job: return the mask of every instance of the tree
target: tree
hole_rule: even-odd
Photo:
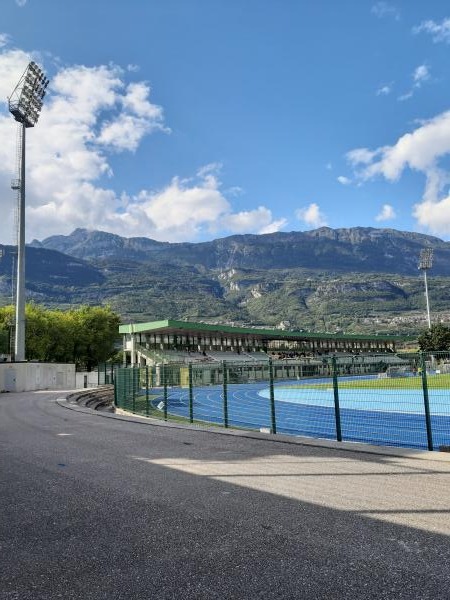
[[[442,323],[432,324],[430,329],[425,330],[418,338],[419,347],[423,351],[433,352],[438,351],[446,351],[450,350],[450,328]]]
[[[112,311],[110,307],[93,307],[85,306],[70,312],[71,325],[73,344],[73,361],[84,366],[89,370],[94,366],[109,359],[115,352],[114,344],[119,336],[118,330],[120,319],[118,315]]]
[[[110,307],[99,307],[83,306],[67,311],[51,310],[30,302],[26,307],[26,360],[37,360],[49,362],[75,362],[77,366],[86,368],[90,370],[99,363],[106,361],[116,353],[115,342],[119,335],[118,330],[120,319],[118,315],[112,311]],[[0,308],[0,331],[9,331],[14,325],[14,306]]]

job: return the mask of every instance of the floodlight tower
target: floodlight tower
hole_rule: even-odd
[[[15,348],[14,357],[15,361],[25,361],[25,355],[25,136],[26,128],[34,127],[38,120],[49,81],[36,63],[31,60],[8,100],[9,110],[21,127],[21,133],[18,152],[20,157],[18,179],[13,180],[11,187],[18,191],[18,231],[17,242],[18,250],[16,292],[15,340]]]
[[[429,303],[428,289],[427,280],[427,270],[432,267],[433,257],[433,248],[425,248],[421,250],[420,255],[418,266],[419,270],[423,270],[424,276],[425,291],[427,311],[428,327],[431,330],[430,308]]]

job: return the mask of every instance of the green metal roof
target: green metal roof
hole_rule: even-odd
[[[373,340],[400,341],[415,340],[415,336],[402,336],[386,334],[352,334],[330,333],[318,333],[299,331],[287,331],[279,329],[271,329],[247,328],[216,324],[170,320],[122,325],[119,326],[119,333],[123,334],[153,332],[170,333],[171,330],[181,330],[201,332],[211,332],[224,333],[234,335],[245,335],[276,339],[328,339],[347,341],[356,340]]]

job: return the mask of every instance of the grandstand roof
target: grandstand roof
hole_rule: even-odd
[[[119,326],[119,333],[124,334],[152,332],[153,333],[183,333],[187,331],[193,331],[201,333],[213,332],[223,334],[243,336],[244,335],[274,339],[328,339],[345,340],[349,341],[354,340],[372,340],[374,339],[392,341],[403,341],[417,339],[412,336],[403,336],[387,334],[355,334],[333,333],[317,333],[301,331],[290,331],[278,329],[268,329],[248,327],[236,327],[227,325],[171,320],[164,320],[144,323],[128,324]]]

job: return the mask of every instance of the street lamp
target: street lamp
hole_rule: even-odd
[[[433,257],[433,248],[425,248],[421,250],[420,255],[418,266],[419,270],[423,270],[424,276],[425,291],[427,311],[428,327],[431,330],[430,308],[429,303],[428,289],[427,280],[427,270],[432,267]]]
[[[15,361],[25,361],[25,355],[25,134],[26,128],[35,126],[38,120],[49,81],[36,63],[31,60],[8,100],[9,110],[21,127],[21,135],[19,139],[17,153],[19,157],[19,168],[18,179],[12,181],[11,188],[18,191],[18,236],[17,241],[18,253],[16,291],[15,340],[15,348],[14,357]]]

